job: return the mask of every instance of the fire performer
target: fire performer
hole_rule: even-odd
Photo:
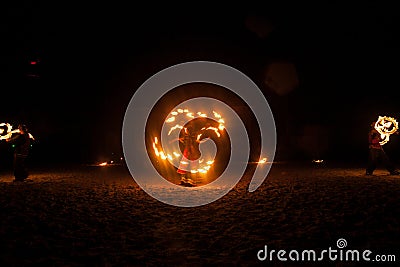
[[[29,154],[30,146],[31,145],[30,136],[28,130],[26,126],[22,124],[18,125],[19,132],[16,136],[6,139],[6,141],[15,145],[14,152],[14,159],[13,163],[14,171],[14,177],[15,177],[14,181],[23,181],[28,178],[29,174],[26,167],[26,160]]]
[[[391,175],[399,175],[400,172],[396,170],[394,164],[392,163],[382,147],[381,142],[383,140],[379,132],[375,128],[375,122],[371,123],[371,128],[369,132],[368,138],[369,144],[369,150],[368,161],[366,171],[366,175],[372,175],[374,170],[375,170],[377,165],[380,161],[384,164],[385,168],[389,171]]]
[[[186,177],[187,173],[191,173],[191,170],[196,170],[198,166],[198,160],[200,156],[200,153],[198,145],[201,142],[197,138],[197,136],[192,126],[187,126],[189,127],[183,128],[183,136],[179,140],[183,145],[184,149],[183,150],[183,155],[178,168],[177,171],[181,176],[180,184],[186,186],[196,186],[196,183],[190,178]]]

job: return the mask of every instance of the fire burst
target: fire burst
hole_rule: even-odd
[[[394,133],[398,130],[398,123],[394,118],[386,116],[379,116],[379,117],[375,124],[375,128],[381,135],[382,141],[379,143],[382,145],[386,144],[389,140],[389,136]]]
[[[3,127],[1,128],[0,129],[0,140],[4,140],[10,138],[14,133],[18,133],[21,131],[18,129],[13,130],[12,131],[13,127],[11,124],[7,123],[0,123],[0,127]],[[35,140],[33,136],[29,133],[29,137],[33,140]]]
[[[176,124],[169,128],[168,135],[169,136],[176,130],[180,131],[181,129],[187,130],[184,126],[175,122],[178,121],[178,117],[181,116],[186,117],[190,119],[201,118],[210,118],[207,113],[199,112],[193,112],[188,109],[176,109],[170,113],[164,123],[171,124]],[[196,140],[197,142],[201,142],[201,140],[207,140],[209,137],[205,137],[207,131],[213,131],[218,138],[221,136],[221,131],[225,130],[225,121],[223,117],[218,112],[214,111],[213,112],[212,116],[214,120],[218,122],[218,127],[207,126],[200,129],[197,135]],[[177,160],[179,161],[182,157],[181,153],[177,152],[178,151],[167,152],[163,150],[159,141],[156,136],[153,141],[153,148],[155,155],[159,158],[163,160],[167,160],[171,161]],[[194,169],[189,170],[193,174],[199,173],[204,174],[208,172],[211,168],[214,163],[214,159],[208,159],[200,158],[198,161],[198,166]]]

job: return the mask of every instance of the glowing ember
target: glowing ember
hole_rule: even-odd
[[[267,162],[267,158],[262,158],[264,159],[260,159],[258,163],[262,164]]]
[[[397,132],[398,128],[398,123],[394,118],[386,116],[379,116],[379,117],[375,124],[375,129],[381,134],[381,138],[384,139],[379,143],[382,145],[386,144],[389,140],[389,136],[394,133]]]
[[[107,162],[103,162],[97,165],[101,166],[107,166],[109,164]]]
[[[321,163],[325,160],[319,159],[318,160],[314,160],[311,162],[317,163]]]
[[[221,115],[214,110],[212,115],[219,124],[218,128],[209,126],[201,128],[196,139],[199,143],[202,140],[207,140],[209,137],[204,137],[208,131],[213,131],[218,138],[221,136],[221,131],[225,129],[225,122]],[[155,155],[159,158],[163,160],[169,160],[170,162],[179,161],[182,157],[181,151],[174,151],[168,152],[163,150],[161,146],[157,137],[154,137],[153,148]],[[185,116],[193,119],[196,118],[208,118],[208,114],[203,112],[193,112],[186,108],[184,109],[180,108],[170,112],[170,115],[165,121],[167,124],[179,121],[177,117],[180,116]],[[209,159],[205,160],[203,157],[198,160],[198,164],[195,169],[191,169],[190,172],[194,174],[197,173],[201,173],[203,174],[208,172],[213,164],[215,160]],[[169,136],[176,130],[187,130],[184,126],[179,124],[175,124],[169,128],[168,135]],[[180,164],[189,165],[189,162],[181,161],[180,160]]]

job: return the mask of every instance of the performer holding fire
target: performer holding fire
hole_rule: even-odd
[[[368,160],[366,168],[366,175],[373,175],[373,173],[376,168],[378,163],[382,162],[384,166],[389,172],[392,175],[399,175],[400,173],[395,167],[395,166],[386,153],[383,148],[383,146],[389,139],[389,135],[394,133],[398,134],[398,126],[397,121],[393,118],[384,116],[380,116],[377,122],[372,122],[368,136],[369,149],[368,156]]]
[[[26,125],[20,124],[18,127],[18,134],[15,136],[7,138],[6,141],[15,145],[14,152],[14,172],[15,180],[13,180],[17,182],[19,181],[23,181],[28,178],[29,174],[27,170],[25,162],[29,154],[30,147],[31,143],[31,138]]]
[[[155,156],[164,162],[172,164],[174,170],[181,178],[178,182],[180,185],[189,187],[200,186],[215,178],[214,171],[206,177],[207,173],[213,168],[215,160],[211,153],[200,154],[199,144],[211,139],[215,143],[224,134],[225,122],[221,115],[215,111],[212,111],[212,120],[205,112],[193,112],[186,108],[179,108],[170,112],[169,117],[165,119],[165,125],[171,125],[164,133],[168,145],[163,147],[160,141],[161,136],[154,136],[152,144]],[[225,141],[221,138],[222,143],[229,145],[230,143]],[[178,136],[174,139],[176,131],[179,131]],[[177,150],[176,144],[178,144],[181,154]]]

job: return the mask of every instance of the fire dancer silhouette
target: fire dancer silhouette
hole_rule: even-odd
[[[191,171],[197,170],[198,164],[198,160],[200,156],[199,145],[200,141],[197,138],[196,132],[195,132],[193,126],[189,126],[182,129],[183,136],[178,139],[183,144],[183,155],[178,168],[177,171],[181,176],[180,185],[192,187],[197,185],[194,180],[186,176],[189,172],[191,175]]]
[[[13,163],[15,182],[19,181],[23,181],[28,178],[29,174],[26,167],[26,160],[29,154],[31,142],[30,136],[26,125],[21,124],[18,127],[19,133],[15,136],[6,139],[6,141],[14,145],[15,145],[14,150],[14,156]]]
[[[389,171],[391,175],[399,175],[400,172],[396,170],[394,165],[389,158],[385,152],[380,142],[383,140],[379,132],[375,128],[375,122],[372,122],[370,126],[371,126],[368,137],[369,145],[369,150],[368,161],[366,171],[366,175],[372,175],[374,170],[376,169],[378,162],[382,162],[387,170]]]

